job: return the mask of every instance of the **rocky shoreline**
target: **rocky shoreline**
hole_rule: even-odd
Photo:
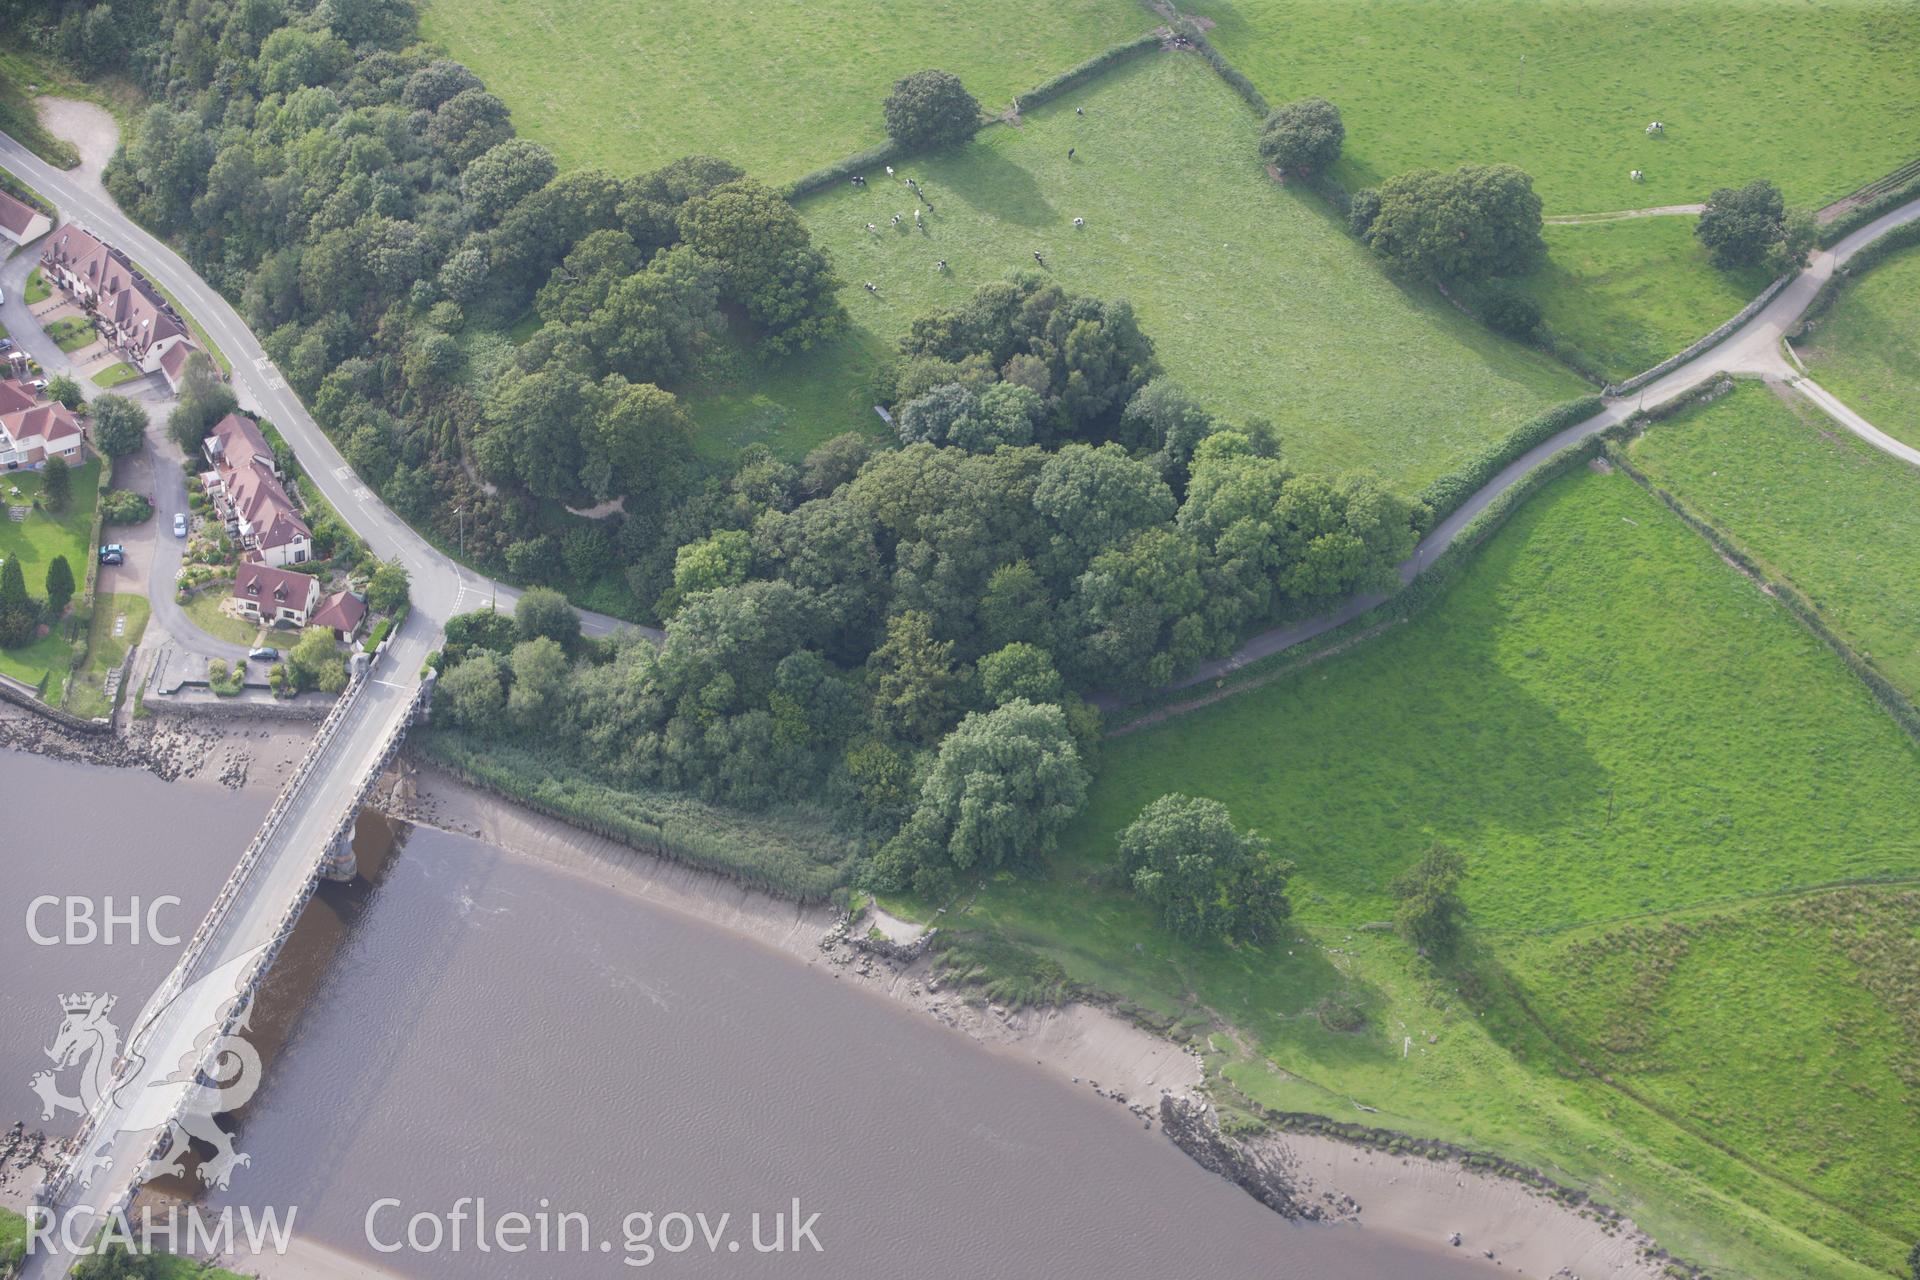
[[[70,732],[49,719],[0,703],[0,750],[17,750],[68,762],[147,770],[166,782],[193,779],[213,781],[231,790],[240,790],[256,778],[277,780],[302,755],[315,726],[256,718],[191,714],[135,719],[124,733],[97,735]]]

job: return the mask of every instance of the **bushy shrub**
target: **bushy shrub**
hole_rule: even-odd
[[[111,489],[101,498],[101,512],[103,520],[110,524],[138,524],[151,517],[153,510],[151,503],[144,495],[125,489]]]
[[[981,108],[956,75],[940,70],[925,70],[898,80],[883,104],[883,114],[888,134],[898,146],[913,150],[953,145],[971,138],[981,124]]]
[[[1487,324],[1496,331],[1508,336],[1524,340],[1532,338],[1538,330],[1542,319],[1540,308],[1532,298],[1511,289],[1503,289],[1494,292],[1487,297],[1482,306],[1482,314]]]
[[[1344,138],[1344,125],[1338,108],[1323,97],[1309,97],[1278,108],[1266,118],[1259,143],[1262,160],[1287,172],[1324,170],[1338,159]]]

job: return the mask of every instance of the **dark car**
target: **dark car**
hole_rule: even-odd
[[[104,544],[99,547],[98,557],[99,563],[105,565],[120,565],[124,563],[125,555],[124,547],[120,544]]]
[[[281,657],[277,648],[266,646],[261,646],[250,650],[247,656],[249,660],[261,662],[275,662]]]

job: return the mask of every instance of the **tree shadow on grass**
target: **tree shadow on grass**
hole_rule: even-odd
[[[1063,217],[1048,201],[1040,185],[1029,170],[1010,160],[995,147],[975,146],[970,148],[950,166],[943,185],[949,185],[953,195],[985,215],[1000,221],[1031,228],[1057,225]]]

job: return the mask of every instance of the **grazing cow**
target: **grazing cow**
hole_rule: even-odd
[[[868,292],[877,294],[877,287],[872,281],[868,281],[863,285]]]
[[[1078,228],[1084,226],[1084,219],[1081,217],[1075,217],[1072,221],[1072,225]]]
[[[946,260],[942,259],[936,261],[936,269],[944,274],[948,270],[948,264]]]
[[[890,165],[884,166],[887,176],[891,177],[895,176],[895,169]]]
[[[866,229],[871,233],[877,232],[877,225],[869,221],[866,225]]]
[[[1085,112],[1083,107],[1076,107],[1076,116],[1084,116]]]
[[[1033,251],[1033,256],[1036,262],[1044,268],[1045,264],[1044,259],[1040,251]]]
[[[913,211],[913,216],[916,227],[921,225],[921,211],[916,207]]]
[[[1644,181],[1644,172],[1639,169],[1634,169],[1630,171],[1630,179],[1634,182],[1638,183]]]
[[[1074,159],[1076,148],[1070,147],[1066,157],[1070,160]]]

